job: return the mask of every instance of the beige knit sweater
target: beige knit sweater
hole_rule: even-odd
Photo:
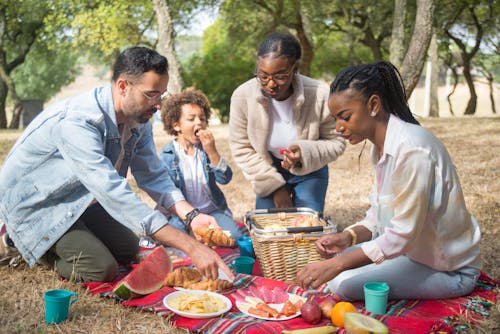
[[[268,151],[267,143],[271,125],[270,100],[261,93],[261,85],[253,78],[238,87],[233,93],[231,100],[229,126],[229,138],[231,151],[234,159],[246,178],[251,184],[255,193],[262,197],[268,196],[285,184],[285,180],[272,164],[272,158]],[[317,170],[334,160],[344,152],[346,146],[345,141],[335,130],[335,121],[330,115],[328,105],[329,90],[327,85],[302,75],[296,74],[293,81],[293,118],[298,140],[291,144],[299,146],[301,153],[301,166],[292,168],[290,172],[296,175],[305,175]]]

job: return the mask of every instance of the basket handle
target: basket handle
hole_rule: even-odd
[[[288,233],[294,233],[313,232],[323,232],[324,230],[323,226],[312,226],[310,227],[287,227],[286,229]]]
[[[292,207],[288,208],[269,208],[267,209],[267,213],[277,213],[281,212],[292,213],[298,212],[297,208],[295,207]]]

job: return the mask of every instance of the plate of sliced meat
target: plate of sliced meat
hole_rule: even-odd
[[[236,300],[236,305],[239,310],[246,315],[265,320],[280,321],[287,320],[299,316],[301,308],[306,299],[298,295],[285,292],[283,289],[279,288],[270,289],[266,287],[257,287],[251,286],[247,289],[238,289],[234,295]]]

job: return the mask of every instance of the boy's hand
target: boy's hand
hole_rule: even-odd
[[[216,148],[215,143],[215,139],[211,131],[207,129],[201,129],[197,131],[197,135],[200,139],[202,146],[204,150],[207,154],[209,158],[211,163],[213,166],[217,166],[220,160],[220,156]]]

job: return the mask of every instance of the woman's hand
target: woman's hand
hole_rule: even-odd
[[[299,147],[297,146],[292,146],[288,149],[284,149],[283,152],[284,158],[281,162],[281,167],[286,170],[288,170],[294,166],[295,164],[300,163],[301,157],[301,152]]]
[[[293,204],[290,193],[288,191],[285,187],[282,187],[278,189],[273,193],[273,200],[276,208],[286,208],[293,207]]]
[[[326,258],[330,258],[338,254],[351,245],[352,239],[351,241],[352,235],[348,232],[343,232],[341,233],[330,234],[322,237],[316,241],[316,247],[318,252],[322,257]]]
[[[300,286],[305,289],[311,288],[316,289],[323,284],[329,281],[339,274],[336,269],[338,267],[335,263],[335,258],[327,260],[321,261],[308,264],[304,267],[297,273],[296,282]]]

